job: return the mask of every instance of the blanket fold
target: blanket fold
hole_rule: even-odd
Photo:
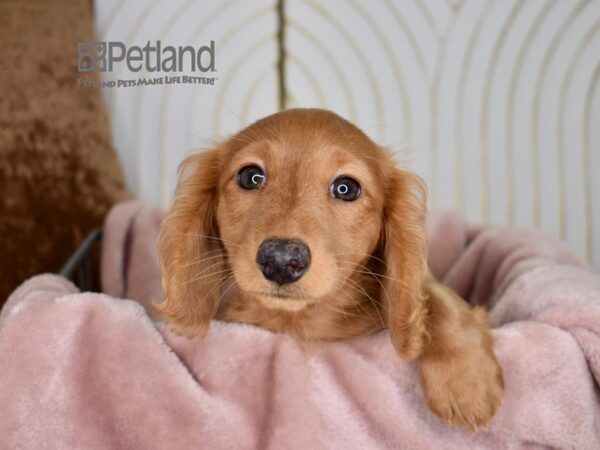
[[[314,345],[303,351],[288,337],[248,325],[214,321],[206,338],[186,339],[175,335],[150,317],[144,307],[161,296],[155,245],[161,212],[135,202],[117,206],[105,225],[103,284],[106,294],[80,293],[70,282],[52,274],[33,277],[14,292],[0,315],[0,448],[51,449],[154,449],[302,449],[530,448],[600,449],[600,277],[575,257],[564,245],[539,232],[470,226],[455,214],[434,214],[429,219],[430,265],[438,277],[472,302],[488,306],[496,340],[495,351],[504,371],[506,387],[504,402],[489,428],[476,432],[450,427],[427,409],[418,382],[418,363],[399,360],[390,344],[386,331],[345,342]]]

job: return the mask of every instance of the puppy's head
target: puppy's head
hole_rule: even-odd
[[[382,280],[381,303],[396,347],[402,356],[413,357],[420,353],[423,330],[422,284],[426,273],[424,233],[424,197],[422,185],[416,176],[396,168],[390,155],[354,126],[331,112],[307,109],[285,111],[260,120],[215,148],[189,158],[183,163],[174,205],[161,226],[160,250],[165,301],[157,307],[174,329],[182,334],[195,335],[205,332],[216,311],[225,284],[234,283],[245,301],[259,302],[266,308],[291,312],[299,311],[331,301],[344,289],[355,289],[349,281],[358,272],[372,271],[372,259],[383,261],[377,266]]]

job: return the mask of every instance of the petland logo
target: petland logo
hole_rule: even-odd
[[[97,72],[113,72],[116,68],[128,70],[135,73],[144,70],[148,73],[163,72],[171,73],[176,72],[194,73],[199,71],[204,74],[216,72],[215,65],[215,45],[214,41],[197,49],[193,46],[175,47],[170,45],[163,47],[160,40],[152,44],[148,41],[144,47],[135,45],[128,47],[122,42],[116,41],[107,42],[78,42],[78,72],[82,73]],[[185,83],[214,85],[215,77],[180,75],[178,76],[164,76],[148,78],[108,80],[99,81],[81,78],[77,81],[79,85],[90,87],[132,87],[146,85]]]

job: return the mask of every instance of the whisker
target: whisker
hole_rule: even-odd
[[[375,273],[369,270],[367,271],[360,270],[356,270],[357,274],[358,273],[368,274],[373,276],[373,278],[377,279],[382,278],[394,281],[400,281],[395,278],[390,277],[382,274]]]
[[[212,288],[211,288],[205,296],[205,297],[209,297],[216,288],[222,286],[223,283],[230,279],[234,277],[234,273],[233,272],[223,277],[220,277],[220,279],[216,281]],[[224,294],[222,292],[219,296],[219,302]],[[227,288],[226,291],[230,289],[233,285],[233,284]]]
[[[218,267],[220,265],[226,263],[223,261],[216,261],[218,262],[214,263],[207,267],[203,269],[195,275],[200,275],[209,271],[214,268]]]
[[[364,307],[360,301],[355,300],[351,303],[355,306],[357,306],[368,316],[370,315],[369,311]],[[350,288],[362,295],[362,294],[359,290],[352,286],[344,282],[342,282],[337,285],[337,287],[341,289],[346,288]]]
[[[367,297],[374,307],[377,313],[382,324],[383,328],[385,328],[385,322],[379,311],[379,306],[375,300],[367,293],[365,289],[353,280],[350,279],[350,278],[346,278],[348,279],[343,280],[346,285],[347,286],[352,288],[353,286],[349,284],[346,283],[350,282],[357,287],[353,289],[359,293],[362,291],[363,294]]]
[[[234,274],[232,273],[230,274],[225,276],[216,281],[212,288],[204,295],[204,297],[208,297],[213,293],[214,289],[220,286],[225,282],[230,279],[233,278]],[[219,297],[219,302],[224,294],[224,293],[221,293]],[[229,290],[233,285],[233,284],[227,288],[225,292]]]
[[[387,266],[387,262],[382,259],[373,255],[365,253],[359,252],[344,252],[342,253],[336,253],[335,256],[354,255],[359,255],[367,257],[375,260]]]
[[[223,258],[223,254],[218,254],[220,255],[216,255],[206,258],[201,258],[197,260],[183,264],[179,267],[187,267],[198,264],[202,263],[218,258]]]
[[[201,237],[203,238],[215,240],[229,245],[238,247],[241,245],[232,242],[218,237],[200,234],[194,233],[179,233],[173,235],[184,236]]]
[[[379,279],[380,278],[388,279],[388,280],[401,282],[400,281],[400,280],[388,276],[375,273],[369,270],[364,270],[354,269],[354,273],[362,274],[371,275],[373,279],[375,279],[383,288],[383,285]]]
[[[323,306],[332,311],[343,314],[344,315],[352,317],[363,317],[359,314],[354,314],[346,309],[345,309],[341,307],[326,303],[323,303]]]
[[[246,136],[239,135],[237,136],[231,136],[229,139],[237,141],[248,144],[252,143],[253,141],[248,138],[244,139],[242,138]]]
[[[205,252],[202,253],[203,256],[206,256],[210,254],[217,253],[217,252],[226,254],[227,253],[225,249],[221,248],[219,248]]]
[[[217,275],[221,273],[232,272],[232,268],[228,268],[223,270],[213,272],[199,277],[195,277],[189,280],[187,280],[179,284],[179,286],[191,283],[212,276]]]
[[[231,288],[235,286],[235,283],[231,283],[220,295],[220,299],[222,299],[227,293]],[[234,278],[235,274],[233,273],[232,273],[221,280],[221,283],[223,283],[229,280]]]
[[[353,265],[355,265],[364,269],[366,271],[356,270],[356,272],[361,273],[369,274],[377,278],[383,278],[388,279],[394,281],[401,281],[396,278],[390,277],[386,275],[374,272],[365,266],[351,261],[339,260],[340,263],[345,263]]]
[[[382,289],[389,304],[390,298],[387,290],[385,286],[379,278],[385,278],[394,281],[400,281],[396,279],[385,275],[378,274],[372,271],[368,268],[360,264],[358,264],[348,261],[341,260],[340,263],[347,263],[355,265],[363,268],[366,270],[361,270],[353,269],[355,273],[358,273],[370,275],[375,279]]]

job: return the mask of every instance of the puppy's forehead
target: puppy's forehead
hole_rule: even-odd
[[[352,149],[339,144],[338,142],[321,139],[311,139],[307,138],[300,140],[292,140],[283,138],[279,139],[270,139],[260,140],[247,145],[240,149],[237,156],[242,159],[257,157],[261,159],[265,164],[270,165],[282,163],[286,167],[304,165],[309,165],[315,163],[327,163],[332,166],[339,166],[352,163],[359,163],[363,160],[359,155],[352,151]]]
[[[378,148],[360,129],[332,112],[316,109],[294,109],[281,112],[260,120],[234,136],[233,141],[241,154],[253,154],[278,162],[285,160],[287,167],[304,166],[316,163],[324,163],[336,167],[351,163],[372,162],[377,158]]]

